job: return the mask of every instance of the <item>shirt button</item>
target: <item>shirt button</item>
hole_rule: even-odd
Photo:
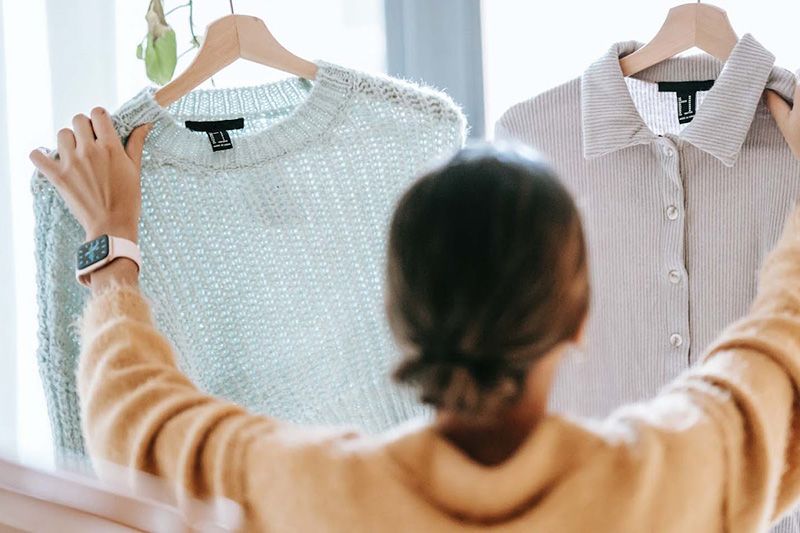
[[[669,271],[668,276],[670,282],[674,284],[678,284],[681,280],[681,273],[677,270],[674,269]]]
[[[683,340],[682,336],[676,333],[675,333],[670,336],[670,344],[674,347],[679,347],[683,344]]]
[[[673,205],[669,205],[666,209],[666,215],[669,220],[675,220],[678,218],[679,212],[677,207]]]
[[[672,147],[668,145],[664,145],[662,149],[664,155],[670,158],[674,156],[675,155],[675,151]]]

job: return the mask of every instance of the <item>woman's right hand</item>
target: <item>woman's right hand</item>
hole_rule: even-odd
[[[794,97],[794,107],[790,106],[782,97],[772,90],[766,91],[766,102],[779,128],[796,158],[800,160],[800,82],[798,82]]]

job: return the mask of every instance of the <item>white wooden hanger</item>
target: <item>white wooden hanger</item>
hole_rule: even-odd
[[[228,65],[240,58],[245,59],[287,72],[306,79],[312,80],[316,78],[317,66],[313,63],[291,53],[278,42],[261,19],[251,16],[233,14],[233,0],[229,0],[232,14],[213,21],[207,28],[201,47],[190,65],[176,78],[156,91],[154,98],[163,108],[185,95]]]
[[[738,37],[731,24],[725,11],[713,5],[703,4],[699,1],[695,3],[685,4],[671,8],[664,23],[654,38],[643,47],[621,59],[620,64],[624,76],[630,76],[696,46],[723,62],[727,60],[738,41]]]

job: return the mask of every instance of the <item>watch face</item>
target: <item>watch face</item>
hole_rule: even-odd
[[[81,270],[107,257],[109,253],[109,239],[107,235],[103,235],[80,246],[77,255],[77,268]]]

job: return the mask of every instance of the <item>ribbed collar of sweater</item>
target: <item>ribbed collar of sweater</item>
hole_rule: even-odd
[[[758,104],[765,89],[773,89],[791,102],[796,77],[789,71],[774,66],[775,57],[750,34],[745,34],[739,40],[725,64],[707,54],[671,58],[636,74],[633,78],[654,82],[661,81],[716,80],[693,120],[680,135],[683,140],[715,157],[729,167],[735,163],[748,132]],[[606,54],[587,69],[581,79],[581,101],[585,158],[595,158],[631,146],[656,142],[659,138],[647,125],[637,110],[620,68],[619,59],[642,47],[644,43],[629,41],[613,44]]]
[[[187,94],[165,108],[161,107],[154,98],[157,87],[147,86],[120,107],[113,118],[123,124],[119,131],[127,131],[146,122],[153,122],[154,126],[147,139],[146,150],[161,163],[187,165],[194,170],[224,170],[257,166],[313,143],[326,134],[344,114],[353,91],[357,86],[358,74],[354,71],[322,61],[317,61],[318,71],[317,77],[313,82],[294,77],[267,84],[230,88],[197,89]],[[236,150],[213,151],[205,133],[188,130],[184,124],[184,120],[205,121],[240,118],[245,118],[245,129],[228,131]]]

